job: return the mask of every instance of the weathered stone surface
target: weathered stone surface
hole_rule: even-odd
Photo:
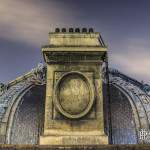
[[[54,145],[77,145],[108,144],[108,138],[104,131],[103,99],[102,90],[102,80],[101,76],[102,72],[98,70],[102,68],[103,59],[107,51],[105,44],[100,42],[102,40],[99,33],[49,33],[49,45],[42,47],[42,50],[45,61],[47,64],[47,85],[45,115],[44,130],[43,134],[40,138],[40,145],[48,145],[46,144]],[[52,83],[53,85],[49,84]]]
[[[66,117],[67,115],[68,114],[73,116],[76,118],[82,117],[82,115],[80,117],[80,114],[82,114],[84,115],[85,110],[87,109],[90,102],[90,90],[89,83],[86,82],[86,78],[80,74],[78,73],[71,73],[71,74],[66,77],[67,78],[61,79],[60,83],[59,83],[57,88],[59,88],[57,95],[58,98],[57,98],[59,102],[58,103],[59,107],[61,107],[62,111],[62,115],[63,113]],[[93,102],[93,99],[92,100]]]
[[[80,149],[85,150],[148,150],[150,149],[150,145],[105,145],[93,146],[95,145],[91,146],[63,146],[39,146],[33,145],[35,146],[27,145],[0,145],[0,150],[82,150]]]

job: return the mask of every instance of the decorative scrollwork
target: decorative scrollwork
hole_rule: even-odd
[[[30,80],[30,81],[37,85],[42,85],[46,83],[46,66],[45,66],[41,63],[39,63],[37,67],[34,69],[32,69],[31,73],[32,71],[32,77],[28,79]]]
[[[150,94],[150,85],[146,84],[145,85],[144,83],[143,88],[146,92],[149,96]]]
[[[3,93],[4,95],[4,93],[7,89],[7,85],[6,85],[2,83],[0,83],[0,97]]]

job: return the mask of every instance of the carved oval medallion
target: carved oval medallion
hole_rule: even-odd
[[[58,81],[55,91],[56,99],[55,97],[55,102],[56,106],[60,112],[64,115],[69,118],[79,118],[87,114],[91,107],[93,103],[92,91],[91,90],[90,84],[88,80],[85,76],[80,73],[74,72],[72,72],[65,75]]]

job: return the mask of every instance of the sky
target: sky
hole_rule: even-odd
[[[39,62],[44,62],[41,52],[41,46],[48,43],[48,33],[58,27],[62,28],[63,27],[69,28],[70,27],[93,27],[95,31],[100,32],[103,39],[108,47],[109,61],[109,67],[114,68],[139,81],[150,84],[150,0],[0,0],[0,82],[6,83],[16,78],[17,77],[26,73],[36,66]]]

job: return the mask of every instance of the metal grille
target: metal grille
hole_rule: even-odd
[[[128,99],[127,98],[120,90],[113,86],[110,87],[111,101],[110,99],[111,105],[111,113],[112,131],[112,143],[115,144],[136,144],[137,142],[136,129],[133,115],[131,106]]]
[[[39,136],[40,133],[42,129],[43,124],[44,112],[44,103],[45,87],[43,86],[38,86],[33,88],[25,94],[16,111],[15,114],[11,131],[10,143],[13,144],[38,144]]]

